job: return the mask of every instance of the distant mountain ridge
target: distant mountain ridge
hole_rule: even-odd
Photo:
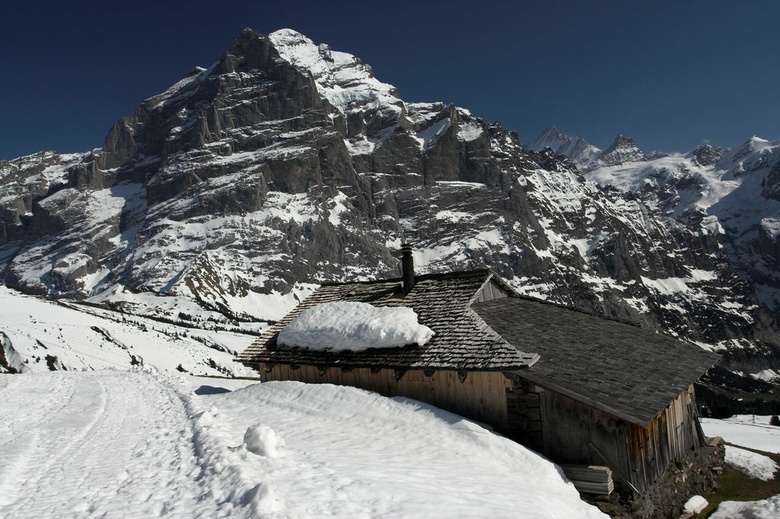
[[[569,137],[563,134],[555,127],[547,127],[534,142],[529,145],[529,149],[533,151],[540,152],[546,148],[550,148],[555,154],[566,156],[580,166],[588,165],[598,158],[602,151],[598,148],[589,143],[581,137]]]
[[[643,324],[727,353],[725,361],[732,370],[772,379],[780,368],[775,308],[755,288],[775,286],[770,278],[762,286],[731,258],[739,243],[724,244],[719,221],[692,209],[706,204],[689,203],[697,186],[731,187],[731,176],[707,185],[707,176],[723,161],[758,169],[767,180],[777,161],[774,144],[734,152],[700,151],[698,158],[682,158],[686,173],[660,168],[662,158],[648,159],[628,137],[603,153],[582,140],[569,141],[551,133],[545,139],[591,162],[592,169],[574,167],[580,159],[566,158],[545,146],[538,151],[524,147],[515,133],[484,121],[464,108],[442,103],[409,103],[354,56],[315,43],[289,28],[265,36],[247,28],[213,66],[198,69],[113,124],[102,147],[76,156],[47,152],[0,163],[0,267],[5,284],[31,293],[82,298],[144,312],[137,293],[185,299],[230,318],[277,319],[321,282],[398,276],[397,253],[403,240],[412,242],[419,273],[491,267],[520,292]],[[659,165],[655,173],[618,175],[627,164]],[[763,230],[766,250],[771,250],[773,221],[766,221]],[[157,296],[153,312],[171,312]],[[670,196],[651,195],[650,190],[669,191]],[[769,179],[765,192],[775,195]]]

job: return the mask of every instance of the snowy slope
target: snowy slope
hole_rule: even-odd
[[[227,330],[226,323],[208,330],[209,322],[201,322],[197,328],[182,326],[198,323],[183,319],[173,312],[167,317],[182,322],[181,326],[124,313],[61,301],[53,302],[22,294],[0,286],[0,344],[13,370],[23,372],[38,372],[53,369],[61,370],[130,369],[134,367],[152,366],[161,370],[175,370],[179,368],[195,374],[220,375],[249,375],[251,371],[233,362],[233,356],[247,347],[256,336]],[[259,322],[254,331],[260,331],[263,327]],[[4,368],[0,364],[0,372],[9,370],[9,365]]]
[[[766,481],[774,479],[775,475],[780,469],[775,461],[769,457],[749,450],[727,445],[725,455],[725,462],[730,466],[748,475],[749,477]]]
[[[606,518],[596,508],[584,503],[556,466],[523,447],[450,413],[410,400],[390,399],[353,388],[290,382],[257,384],[233,391],[237,382],[166,375],[147,370],[132,372],[58,373],[0,376],[0,414],[5,417],[0,427],[0,516],[10,519],[49,517],[191,517],[272,518],[295,517],[443,517]]]
[[[587,178],[603,186],[612,186],[625,193],[636,193],[654,212],[700,228],[702,233],[716,237],[722,244],[736,270],[754,283],[758,299],[774,312],[780,311],[780,278],[777,273],[780,257],[778,243],[780,224],[780,199],[776,194],[780,164],[780,141],[771,142],[754,137],[740,145],[726,151],[704,146],[686,154],[679,154],[643,161],[622,162],[612,165],[594,168],[586,173]]]
[[[711,437],[720,436],[727,442],[741,446],[766,452],[772,452],[780,454],[780,427],[769,426],[770,416],[752,415],[738,415],[723,420],[706,418],[702,418],[702,426],[706,435]]]

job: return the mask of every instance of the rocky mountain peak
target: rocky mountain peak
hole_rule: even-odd
[[[601,165],[609,166],[622,164],[628,162],[634,162],[647,160],[647,156],[637,145],[633,138],[625,134],[619,134],[608,148],[599,156],[598,161]]]
[[[723,155],[724,151],[724,148],[719,147],[708,144],[704,144],[695,148],[691,153],[694,161],[701,166],[710,166],[718,162]]]
[[[377,107],[385,111],[401,113],[403,104],[395,87],[377,80],[369,66],[362,63],[360,59],[351,54],[332,50],[328,45],[316,45],[307,37],[291,29],[282,29],[271,33],[268,37],[283,59],[298,68],[306,70],[314,77],[319,92],[339,111],[345,114],[361,111],[368,106]]]
[[[550,126],[545,129],[529,147],[531,149],[535,151],[541,151],[543,148],[548,147],[554,150],[568,137],[563,134],[554,126]]]
[[[269,39],[261,34],[249,28],[245,28],[234,42],[228,51],[223,54],[215,70],[215,74],[222,74],[234,72],[247,72],[257,69],[265,69],[268,65],[268,61],[273,57]]]
[[[552,126],[545,129],[542,133],[529,147],[532,151],[540,152],[545,148],[549,148],[556,154],[565,156],[575,163],[579,168],[587,168],[600,153],[599,149],[580,137],[570,137],[561,133],[556,127]]]

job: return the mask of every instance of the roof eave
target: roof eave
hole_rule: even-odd
[[[529,370],[520,370],[512,372],[513,374],[525,379],[547,389],[554,391],[580,402],[605,412],[630,423],[645,428],[653,418],[645,419],[615,408],[572,390],[559,385],[535,374]],[[663,410],[663,409],[656,411],[653,417]]]
[[[364,362],[351,362],[340,359],[324,359],[320,362],[309,359],[303,361],[287,360],[275,360],[271,358],[260,359],[256,357],[236,359],[236,361],[248,367],[255,369],[263,365],[285,365],[310,366],[327,368],[366,369],[391,369],[414,370],[457,371],[482,372],[498,372],[513,373],[526,370],[538,360],[538,356],[535,358],[529,359],[525,357],[512,364],[498,364],[494,365],[484,364],[480,366],[468,366],[446,365],[433,363],[420,365],[386,364],[375,364]]]

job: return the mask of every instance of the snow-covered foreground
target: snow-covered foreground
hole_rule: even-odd
[[[702,418],[702,426],[707,437],[721,436],[726,442],[766,452],[780,453],[780,428],[769,425],[770,416],[739,415],[723,420]],[[768,499],[748,502],[723,501],[714,514],[710,515],[710,519],[776,519],[780,517],[780,494]],[[771,458],[736,447],[726,446],[726,462],[733,467],[745,473],[750,477],[767,480],[774,476],[779,477],[777,465]]]
[[[194,507],[200,492],[198,486],[199,464],[189,440],[194,432],[182,399],[157,377],[139,373],[99,372],[86,374],[55,373],[34,375],[0,375],[0,415],[4,416],[0,430],[0,516],[9,518],[74,517],[123,517],[130,512],[137,517],[176,516],[185,517]]]
[[[460,417],[411,400],[387,398],[355,388],[285,382],[246,385],[247,381],[204,379],[148,370],[0,375],[0,516],[6,518],[74,517],[346,517],[443,517],[606,518],[595,508],[583,502],[555,465],[521,446],[492,433]]]
[[[724,420],[705,418],[701,420],[705,434],[711,437],[720,436],[727,442],[737,445],[766,452],[780,453],[780,427],[769,425],[770,416],[752,415],[737,415]]]
[[[711,519],[776,519],[780,517],[780,494],[765,500],[750,502],[725,502],[721,503],[716,511],[708,517]]]

